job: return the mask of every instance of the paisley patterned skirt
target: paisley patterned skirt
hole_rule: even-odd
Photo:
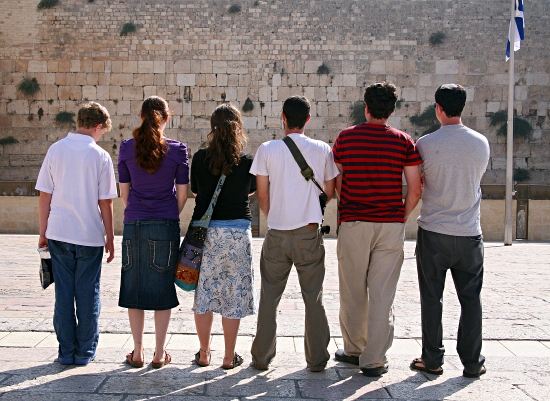
[[[219,227],[209,227],[205,244],[198,284],[195,293],[193,311],[198,314],[204,314],[212,311],[230,319],[239,319],[256,313],[256,296],[254,288],[254,272],[252,266],[252,238],[251,229]]]

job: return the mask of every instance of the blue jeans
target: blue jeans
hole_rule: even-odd
[[[52,267],[55,284],[55,305],[53,322],[59,344],[59,362],[65,364],[87,364],[95,357],[99,335],[99,328],[98,321],[101,308],[100,293],[100,280],[103,251],[103,247],[82,246],[54,240],[48,240],[48,245],[52,261]]]

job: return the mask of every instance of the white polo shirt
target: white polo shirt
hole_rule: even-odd
[[[96,144],[91,136],[74,133],[69,133],[67,137],[57,142],[50,147],[44,160],[39,173],[36,186],[37,190],[52,194],[50,209],[46,233],[46,238],[74,244],[88,246],[105,246],[105,232],[98,204],[98,200],[117,198],[116,184],[112,160],[108,153]]]
[[[262,143],[258,149],[250,170],[250,174],[265,176],[269,176],[269,188],[270,208],[268,216],[268,227],[272,229],[285,230],[290,230],[305,226],[310,223],[322,223],[322,214],[319,203],[319,190],[312,181],[306,181],[302,175],[299,167],[287,146],[281,139]],[[324,181],[332,180],[340,173],[334,161],[330,146],[324,142],[312,139],[302,134],[289,134],[288,136],[295,142],[308,164],[313,170],[316,181],[322,186]]]

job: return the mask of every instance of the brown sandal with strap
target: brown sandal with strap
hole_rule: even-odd
[[[134,361],[133,356],[134,358],[134,351],[132,351],[132,352],[126,355],[126,362],[135,368],[142,368],[144,365],[144,361]],[[143,356],[143,352],[142,350],[142,354]]]
[[[158,369],[163,367],[171,362],[171,355],[169,354],[165,351],[165,356],[164,360],[157,362],[152,362],[151,364],[154,369]]]
[[[210,365],[211,359],[211,352],[212,351],[208,350],[199,349],[199,353],[198,351],[195,355],[195,362],[196,362],[198,366],[205,367]],[[203,352],[207,354],[208,356],[208,363],[201,363],[200,360],[200,353]]]

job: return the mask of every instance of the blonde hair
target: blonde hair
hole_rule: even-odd
[[[109,131],[112,129],[112,124],[109,113],[106,108],[98,103],[94,102],[89,102],[81,107],[78,112],[77,121],[77,126],[88,129],[89,128],[95,128],[99,124],[100,124]]]

